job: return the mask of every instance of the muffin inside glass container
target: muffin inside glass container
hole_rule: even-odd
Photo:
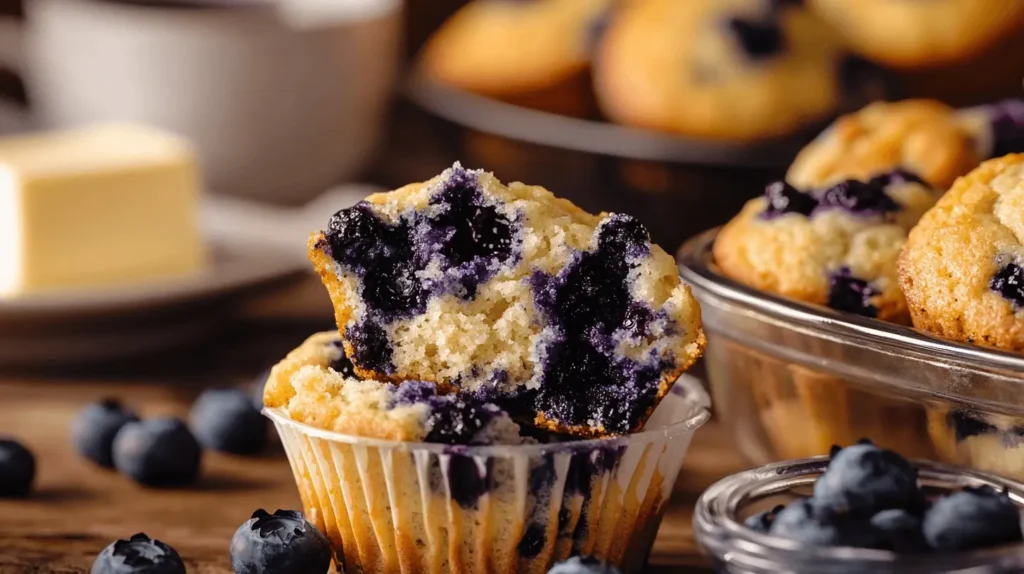
[[[1018,572],[1024,567],[1024,555],[1020,544],[998,546],[982,550],[938,553],[899,554],[886,550],[845,547],[809,547],[790,540],[762,533],[743,525],[744,520],[763,511],[808,495],[813,483],[824,471],[829,462],[826,456],[767,465],[726,477],[706,490],[697,503],[694,519],[695,534],[699,544],[715,561],[721,573],[752,574],[783,572],[806,573],[831,572],[898,572],[902,574],[972,572],[988,574]],[[926,462],[916,462],[919,480],[925,495],[930,499],[967,487],[990,487],[998,491],[1005,491],[1018,507],[1024,506],[1024,485],[985,473]]]
[[[718,230],[711,230],[686,242],[677,255],[682,275],[701,303],[708,341],[706,366],[711,390],[719,413],[745,457],[757,463],[824,454],[832,444],[843,444],[865,438],[913,457],[938,459],[1017,478],[1024,477],[1024,449],[1017,429],[1024,428],[1024,405],[1020,399],[1024,375],[1024,358],[996,350],[942,340],[913,329],[777,297],[734,282],[719,273],[710,251]]]

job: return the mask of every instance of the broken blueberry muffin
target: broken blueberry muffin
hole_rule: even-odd
[[[401,386],[390,383],[364,379],[355,374],[345,354],[339,335],[335,332],[314,334],[272,369],[264,394],[264,403],[269,408],[279,408],[293,420],[319,428],[363,437],[459,445],[522,444],[517,425],[499,407],[472,398],[439,394],[434,384],[415,381],[404,382]]]
[[[312,235],[308,254],[333,299],[337,322],[356,373],[374,379],[395,381],[420,380],[488,399],[517,417],[542,427],[578,435],[622,434],[638,429],[681,372],[700,355],[704,341],[698,305],[679,279],[673,259],[651,241],[642,223],[624,214],[590,215],[540,187],[515,183],[505,186],[489,173],[464,169],[457,164],[434,179],[375,196],[334,215],[325,231]]]

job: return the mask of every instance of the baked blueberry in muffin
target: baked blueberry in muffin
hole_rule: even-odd
[[[763,197],[751,200],[736,218],[721,230],[714,247],[715,260],[723,273],[753,287],[802,301],[825,305],[838,310],[891,321],[908,322],[906,306],[896,280],[896,258],[909,230],[938,197],[939,193],[914,174],[904,169],[894,169],[865,180],[845,179],[820,188],[800,190],[783,180],[767,185]]]
[[[699,356],[704,342],[698,305],[678,277],[672,258],[651,242],[647,230],[634,218],[621,214],[590,215],[539,187],[514,183],[506,187],[488,173],[464,169],[457,164],[434,179],[375,196],[335,214],[325,231],[311,237],[309,255],[333,299],[339,329],[356,373],[379,380],[433,382],[444,390],[479,394],[538,426],[579,435],[618,434],[638,429],[681,372]]]

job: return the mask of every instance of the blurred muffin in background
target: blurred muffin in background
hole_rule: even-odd
[[[593,44],[615,0],[475,0],[459,10],[429,40],[422,53],[422,65],[430,76],[447,84],[514,103],[576,115],[584,115],[592,98],[586,73],[589,67]]]
[[[893,67],[912,68],[936,66],[961,61],[977,54],[1024,25],[1024,3],[1016,0],[931,0],[924,2],[909,0],[809,0],[808,4],[815,12],[834,26],[851,49],[870,59]]]
[[[796,3],[765,0],[638,0],[625,4],[610,23],[596,54],[594,75],[598,101],[603,111],[617,122],[693,136],[739,140],[754,140],[793,133],[806,125],[825,120],[835,113],[842,99],[841,72],[846,58],[834,34],[808,10]]]

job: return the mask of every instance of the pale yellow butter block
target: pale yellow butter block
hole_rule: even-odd
[[[0,140],[0,298],[59,289],[96,288],[158,281],[196,273],[204,267],[205,257],[198,224],[199,183],[194,151],[184,140],[155,129],[133,125],[107,125]]]

